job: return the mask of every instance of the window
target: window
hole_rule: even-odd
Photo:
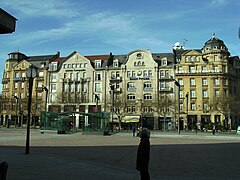
[[[52,74],[51,77],[51,81],[54,81],[55,83],[56,79],[56,74]]]
[[[213,69],[214,67],[214,72],[219,72],[219,70],[218,66],[214,66]]]
[[[195,92],[196,91],[192,90],[190,92],[190,98],[195,98]]]
[[[203,98],[207,98],[208,96],[207,90],[203,90],[202,95],[203,93]]]
[[[226,73],[226,66],[223,65],[222,68],[222,73]]]
[[[95,79],[96,81],[101,80],[101,73],[96,73],[95,75]]]
[[[101,61],[97,60],[96,62],[95,60],[95,68],[101,68]]]
[[[77,81],[80,81],[80,74],[79,71],[76,75]]]
[[[113,66],[114,67],[118,67],[118,61],[114,61]]]
[[[218,55],[214,55],[214,61],[218,61]]]
[[[145,82],[144,84],[144,88],[152,88],[152,83],[150,82]]]
[[[51,92],[56,92],[56,84],[51,84]]]
[[[152,70],[149,70],[148,72],[148,76],[151,77],[152,75]]]
[[[214,85],[219,85],[219,79],[218,78],[214,78]]]
[[[38,88],[42,88],[43,84],[43,82],[39,81],[38,80],[37,86]]]
[[[219,90],[215,90],[214,92],[214,96],[217,97],[219,97]]]
[[[24,82],[21,83],[21,87],[23,90],[24,86]]]
[[[184,104],[180,103],[180,110],[183,110],[183,105]]]
[[[14,86],[15,89],[18,88],[18,83],[16,82],[15,81]]]
[[[195,79],[194,78],[190,78],[190,86],[195,86]]]
[[[202,85],[207,85],[207,79],[206,78],[202,78]]]
[[[52,63],[51,68],[51,70],[57,70],[57,64],[56,63]]]
[[[73,81],[74,79],[74,74],[72,73],[70,73],[70,80]]]
[[[39,77],[44,77],[44,73],[43,72],[39,72]]]
[[[67,68],[67,64],[64,64],[63,68],[64,67],[65,70]]]
[[[191,63],[192,61],[193,63],[194,59],[191,55],[190,60]]]
[[[135,89],[135,83],[134,82],[130,82],[127,84],[127,88],[130,89]]]
[[[15,72],[15,78],[18,78],[19,77],[19,73],[17,72]]]
[[[67,77],[67,73],[64,73],[64,79],[68,78]]]
[[[179,67],[178,70],[179,73],[183,73],[183,71],[182,67]]]
[[[188,57],[186,55],[185,60],[185,62],[188,62]]]
[[[75,84],[71,83],[70,82],[69,87],[70,92],[74,92],[74,85]]]
[[[189,68],[189,72],[192,73],[196,72],[195,71],[195,67],[194,66],[190,66]]]
[[[135,100],[135,95],[133,94],[128,94],[127,97],[128,100]]]
[[[152,100],[152,95],[150,94],[144,94],[144,100]]]
[[[95,83],[95,91],[101,91],[101,87],[100,83]]]
[[[83,78],[86,78],[86,72],[83,72]]]
[[[209,108],[208,109],[208,104],[207,103],[203,103],[203,110],[208,110]]]
[[[167,60],[162,60],[162,66],[167,66]]]
[[[136,72],[134,71],[132,71],[132,77],[136,77]]]
[[[127,71],[127,77],[130,77],[131,76],[131,72],[129,71]]]
[[[202,73],[206,73],[207,71],[206,66],[202,66]]]
[[[182,85],[183,85],[183,79],[179,78],[181,79],[178,79],[179,84]]]
[[[164,70],[161,70],[160,73],[160,77],[164,77],[165,75],[165,74]]]
[[[191,103],[191,110],[196,110],[196,106],[195,103]]]
[[[63,85],[63,92],[67,92],[67,84],[65,82]]]

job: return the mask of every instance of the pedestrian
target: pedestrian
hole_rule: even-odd
[[[149,166],[150,154],[150,142],[149,140],[150,136],[150,132],[147,128],[143,128],[140,134],[140,143],[138,147],[137,155],[136,168],[139,172],[140,171],[141,180],[150,180],[150,175],[148,170]]]
[[[214,136],[215,134],[215,125],[213,123],[213,127],[212,132]]]
[[[135,126],[133,124],[132,131],[133,137],[135,137]]]

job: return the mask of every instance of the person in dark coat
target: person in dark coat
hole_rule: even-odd
[[[136,168],[139,172],[140,170],[141,180],[150,180],[150,176],[148,170],[149,166],[150,154],[150,142],[149,140],[150,136],[150,132],[147,128],[143,128],[143,129],[140,134],[140,139],[141,137],[140,143],[138,147],[137,155]]]

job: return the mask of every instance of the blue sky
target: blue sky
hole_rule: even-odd
[[[114,54],[126,54],[137,49],[150,49],[153,53],[162,52],[170,52],[175,42],[185,42],[186,49],[202,48],[205,42],[212,37],[212,33],[216,33],[216,37],[224,41],[232,55],[240,55],[240,40],[238,37],[238,29],[240,25],[240,1],[236,0],[204,0],[200,1],[190,0],[20,0],[0,0],[0,7],[14,16],[18,19],[15,33],[3,35],[0,35],[0,61],[5,62],[9,52],[18,51],[30,56],[39,55],[54,54],[59,50],[62,56],[68,56],[72,51],[77,51],[83,55],[107,54],[111,52]],[[0,76],[1,80],[4,67],[4,63],[0,63]]]

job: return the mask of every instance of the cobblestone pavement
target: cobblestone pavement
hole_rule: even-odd
[[[137,147],[139,143],[139,137],[132,137],[131,132],[117,133],[110,136],[96,135],[82,135],[82,133],[68,134],[63,135],[51,132],[40,133],[39,130],[31,130],[30,154],[24,154],[25,150],[26,129],[6,129],[0,128],[0,161],[6,161],[9,163],[8,176],[8,180],[40,180],[66,179],[71,180],[79,179],[88,180],[101,179],[108,180],[112,179],[121,180],[140,179],[138,171],[135,170],[135,163]],[[150,169],[151,179],[239,179],[240,175],[239,168],[240,136],[233,134],[217,134],[214,136],[210,133],[181,132],[181,135],[174,132],[166,132],[152,131],[150,140],[151,144],[151,154]]]

